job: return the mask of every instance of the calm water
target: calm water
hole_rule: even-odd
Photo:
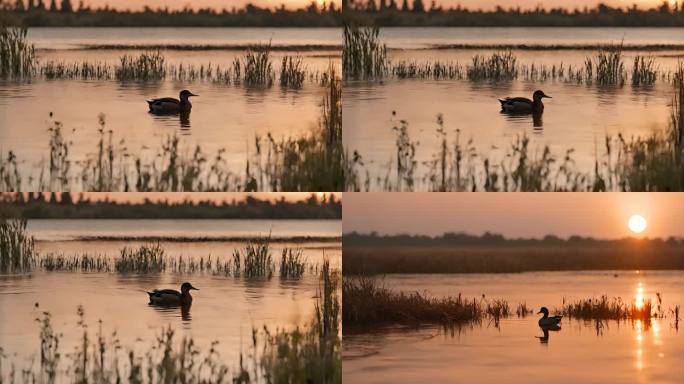
[[[458,129],[462,145],[471,138],[478,154],[499,163],[515,139],[527,134],[531,139],[531,148],[539,151],[548,144],[558,157],[573,147],[577,167],[584,172],[592,171],[597,154],[602,155],[605,136],[621,133],[626,137],[644,136],[667,128],[674,89],[669,82],[659,79],[653,87],[633,88],[629,82],[623,87],[603,87],[567,82],[563,80],[495,82],[472,82],[467,80],[399,79],[390,78],[382,81],[346,81],[344,89],[344,140],[349,150],[359,150],[372,176],[384,176],[390,161],[394,160],[396,136],[392,128],[400,118],[408,120],[411,139],[420,142],[415,156],[419,163],[432,159],[441,142],[441,136],[436,133],[438,115],[442,114],[449,142],[453,143]],[[618,42],[624,38],[624,44],[684,44],[682,30],[595,28],[552,29],[508,28],[469,29],[465,28],[389,28],[381,30],[380,38],[390,46],[389,57],[393,61],[433,62],[437,60],[468,65],[475,54],[489,55],[495,51],[488,49],[431,49],[435,46],[449,44],[529,44],[552,45],[592,44]],[[518,63],[524,65],[558,65],[581,67],[588,56],[597,54],[593,50],[528,51],[515,50]],[[538,88],[554,98],[544,100],[546,108],[541,121],[534,122],[532,116],[510,116],[501,114],[498,99],[513,96],[530,97]],[[658,51],[645,54],[654,56],[658,69],[667,72],[674,70],[683,52]],[[635,55],[643,52],[626,51],[623,55],[629,73]]]
[[[678,359],[684,351],[683,335],[675,328],[673,318],[654,319],[649,327],[639,322],[607,322],[598,332],[594,324],[564,319],[560,331],[549,333],[547,340],[537,324],[537,314],[523,319],[503,320],[498,329],[492,324],[470,327],[453,332],[431,327],[412,329],[391,328],[372,333],[345,332],[343,362],[345,380],[361,383],[465,382],[472,383],[511,382],[519,383],[572,382],[595,383],[615,382],[626,383],[679,383],[684,370]],[[656,292],[661,293],[665,310],[684,303],[684,288],[681,284],[683,272],[640,271],[618,272],[555,272],[489,275],[389,275],[384,283],[393,289],[425,292],[437,296],[463,294],[468,297],[504,298],[514,307],[521,301],[536,309],[543,305],[551,309],[562,306],[563,297],[567,300],[596,297],[604,294],[630,301],[639,295],[655,301]]]
[[[13,362],[21,362],[37,352],[39,347],[38,326],[34,321],[44,311],[51,312],[55,329],[64,334],[61,351],[71,351],[79,335],[76,311],[79,305],[83,305],[90,328],[94,334],[98,320],[102,319],[105,336],[115,331],[123,344],[143,346],[151,341],[164,326],[171,325],[181,335],[192,336],[202,351],[213,341],[219,341],[218,349],[225,362],[233,368],[237,363],[240,351],[245,351],[251,340],[252,327],[266,325],[271,328],[301,325],[310,320],[318,287],[318,277],[309,272],[299,281],[285,281],[276,276],[269,280],[250,280],[204,274],[180,275],[169,273],[158,275],[125,275],[112,273],[39,272],[21,276],[0,275],[0,310],[2,314],[0,325],[0,344]],[[93,235],[151,237],[163,233],[171,236],[182,233],[188,239],[209,236],[258,236],[271,231],[274,237],[287,237],[303,234],[339,237],[341,221],[283,221],[179,220],[139,221],[134,224],[126,220],[58,220],[52,221],[29,221],[29,228],[36,235],[38,251],[47,253],[116,255],[123,246],[137,246],[140,242],[120,241],[79,241],[78,235]],[[179,309],[161,309],[148,306],[146,291],[156,288],[178,288],[183,281],[189,281],[201,290],[193,293],[194,301],[189,313],[184,315]],[[167,254],[171,256],[229,258],[234,249],[243,247],[245,243],[187,241],[183,242],[160,242]],[[341,265],[341,245],[337,242],[292,244],[287,242],[272,244],[272,254],[278,260],[282,247],[302,247],[307,262],[321,263],[325,254],[336,268]]]
[[[95,151],[98,137],[98,115],[106,115],[106,128],[113,130],[115,143],[124,138],[129,153],[145,155],[148,147],[156,151],[167,136],[175,134],[183,136],[186,147],[201,146],[204,151],[214,155],[221,147],[226,149],[225,158],[235,172],[242,170],[249,154],[254,152],[253,145],[255,136],[271,132],[277,139],[306,132],[318,121],[321,102],[326,90],[314,81],[307,80],[301,90],[283,90],[277,84],[269,89],[254,89],[205,81],[182,82],[170,80],[159,82],[128,82],[93,80],[39,80],[29,82],[0,81],[0,141],[3,152],[14,150],[26,171],[33,170],[33,177],[37,176],[35,169],[39,162],[48,159],[48,130],[50,112],[54,113],[54,119],[64,124],[66,137],[72,142],[73,148],[71,155],[78,160]],[[37,57],[42,61],[54,60],[68,63],[86,61],[116,64],[124,53],[136,55],[142,52],[129,49],[115,50],[81,49],[93,44],[109,44],[125,46],[149,46],[170,44],[230,46],[271,42],[275,46],[290,46],[292,51],[276,51],[272,53],[274,69],[279,72],[282,55],[294,55],[300,50],[306,68],[311,72],[323,73],[331,64],[340,69],[339,51],[333,44],[336,38],[339,44],[339,29],[202,29],[176,29],[46,28],[30,30],[28,39],[37,46]],[[244,51],[227,49],[223,50],[162,51],[168,64],[228,66]],[[146,98],[177,97],[181,89],[189,89],[200,97],[192,99],[193,107],[188,123],[177,116],[155,116],[148,113]],[[321,50],[310,50],[303,47],[314,44],[322,45]]]

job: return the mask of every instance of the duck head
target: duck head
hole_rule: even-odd
[[[536,102],[540,102],[542,98],[552,98],[552,97],[547,95],[543,92],[544,91],[538,90],[533,93],[533,100]]]
[[[188,90],[182,90],[180,93],[180,100],[188,100],[189,98],[194,96],[195,97],[200,96],[195,94],[194,94]]]
[[[188,282],[184,282],[181,286],[181,293],[185,295],[186,294],[188,294],[190,290],[200,290],[191,285],[193,284]]]
[[[540,311],[536,314],[543,314],[544,319],[545,318],[548,317],[549,312],[547,308],[545,307],[541,307]]]

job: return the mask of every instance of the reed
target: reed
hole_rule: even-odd
[[[165,58],[159,50],[152,52],[143,52],[137,56],[125,55],[120,58],[120,62],[114,71],[116,79],[123,81],[133,80],[154,81],[163,80],[166,76],[166,62]]]
[[[8,219],[0,216],[0,273],[23,273],[30,272],[36,265],[36,261],[37,253],[34,248],[34,238],[27,230],[27,221],[24,219]]]
[[[650,86],[654,84],[658,77],[657,71],[655,67],[655,60],[651,57],[646,57],[638,55],[634,57],[634,62],[632,72],[632,78],[631,78],[633,86]]]
[[[28,78],[33,76],[36,69],[37,63],[34,46],[27,41],[27,28],[23,27],[22,28],[10,27],[0,23],[0,78]]]
[[[560,313],[569,317],[584,320],[640,320],[649,322],[654,315],[651,300],[646,300],[642,303],[633,302],[627,303],[618,298],[609,299],[605,294],[599,298],[581,299],[571,302],[563,304]]]
[[[388,73],[389,67],[389,61],[387,55],[387,46],[379,41],[379,33],[380,31],[378,27],[361,27],[354,25],[345,24],[344,31],[344,42],[342,55],[343,75],[346,78],[361,79],[367,79],[382,78]]]
[[[243,58],[242,65],[244,72],[243,80],[245,85],[249,87],[271,87],[274,81],[275,73],[270,57],[270,52],[271,48],[270,44],[256,46],[247,51]]]
[[[603,86],[620,86],[624,85],[627,75],[623,59],[622,58],[623,44],[618,45],[613,45],[602,48],[593,60],[587,59],[587,66],[591,74],[592,70],[592,64],[595,71],[595,80],[598,85]]]
[[[471,65],[466,68],[467,78],[473,81],[489,80],[498,81],[509,81],[515,79],[518,75],[517,57],[509,50],[504,52],[496,52],[488,57],[480,55],[475,55],[472,59]]]
[[[255,278],[271,278],[275,269],[275,263],[270,252],[270,244],[268,239],[263,240],[247,244],[243,250],[235,250],[232,257],[234,269],[236,272],[236,276],[241,276],[248,279]]]
[[[300,56],[292,57],[294,56],[285,55],[282,60],[280,75],[280,83],[281,87],[297,89],[302,88],[304,82],[306,77],[306,71],[304,67],[302,58]]]
[[[279,275],[281,278],[300,279],[306,270],[306,262],[303,257],[301,249],[283,248],[281,257],[279,271]]]
[[[344,278],[343,285],[343,325],[348,326],[374,326],[392,324],[405,324],[412,325],[424,323],[433,323],[455,325],[464,325],[478,323],[487,319],[497,321],[510,315],[510,309],[507,302],[502,300],[496,300],[488,303],[483,299],[465,299],[460,294],[455,297],[433,298],[417,292],[407,293],[393,291],[379,284],[376,279],[365,277]]]
[[[120,252],[119,257],[115,259],[114,264],[115,270],[120,273],[141,273],[145,274],[156,273],[160,273],[166,270],[167,266],[167,261],[164,250],[160,244],[153,244],[147,245],[143,244],[136,248],[124,247]]]

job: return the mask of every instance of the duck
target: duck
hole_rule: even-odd
[[[543,98],[553,98],[547,95],[541,90],[536,90],[533,94],[532,100],[522,97],[514,97],[512,98],[508,97],[504,99],[499,99],[502,112],[509,113],[526,113],[541,114],[544,110],[544,105],[542,101]]]
[[[150,302],[149,304],[155,305],[178,306],[176,305],[184,306],[188,306],[192,304],[192,297],[189,290],[200,290],[188,282],[183,282],[180,288],[180,292],[172,289],[164,289],[160,290],[156,289],[148,293]]]
[[[540,327],[557,327],[560,322],[562,318],[563,317],[559,315],[553,316],[549,316],[549,312],[547,308],[545,307],[541,307],[540,311],[536,314],[543,314],[543,317],[539,319],[538,323]]]
[[[192,108],[192,104],[189,100],[190,97],[198,97],[199,95],[193,93],[188,90],[182,90],[179,95],[179,99],[171,98],[170,97],[153,99],[146,100],[149,107],[149,112],[157,114],[171,114],[182,113],[189,114]]]

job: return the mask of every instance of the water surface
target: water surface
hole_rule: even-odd
[[[537,314],[522,319],[514,318],[502,320],[499,326],[489,322],[460,329],[443,329],[439,327],[404,328],[394,327],[374,331],[345,329],[343,359],[344,379],[360,383],[466,382],[471,383],[509,382],[514,383],[601,383],[610,382],[633,383],[678,383],[684,370],[678,360],[684,349],[682,338],[671,315],[661,319],[653,319],[651,323],[607,321],[597,328],[597,323],[563,319],[561,330],[545,335],[537,324]],[[562,301],[601,296],[620,297],[629,302],[636,298],[656,301],[656,293],[662,294],[664,311],[684,302],[684,289],[681,285],[682,272],[662,271],[603,271],[599,272],[541,272],[516,274],[432,275],[390,275],[385,278],[385,284],[392,289],[424,292],[436,296],[458,295],[487,299],[505,298],[513,307],[522,302],[535,309],[543,305],[551,309],[562,306]]]

